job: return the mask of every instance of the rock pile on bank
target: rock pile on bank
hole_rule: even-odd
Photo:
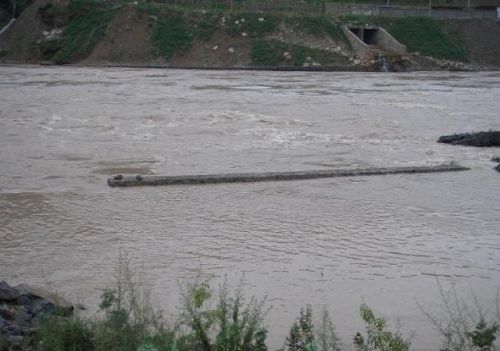
[[[480,147],[485,147],[500,146],[500,131],[488,131],[486,132],[467,133],[448,135],[439,137],[438,142],[443,143],[447,143],[455,145],[473,146]]]
[[[495,156],[497,157],[493,157],[492,160],[493,162],[497,162],[498,163],[496,167],[494,169],[498,171],[499,173],[500,171],[500,156]]]
[[[56,313],[62,315],[69,315],[73,313],[73,305],[62,298],[41,289],[31,287],[22,284],[15,287],[12,287],[2,280],[0,283],[0,351],[13,351],[30,349],[33,342],[33,335],[40,320]]]

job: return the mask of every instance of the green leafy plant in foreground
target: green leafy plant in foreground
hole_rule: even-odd
[[[54,316],[45,319],[41,322],[36,335],[38,341],[34,348],[36,351],[93,351],[95,347],[93,340],[94,330],[94,326],[92,322],[86,321],[77,317],[70,317]]]
[[[299,351],[314,350],[314,327],[312,319],[312,309],[310,305],[306,305],[305,308],[301,308],[299,319],[292,325],[287,342],[288,351]]]
[[[355,338],[355,343],[358,347],[360,349],[364,351],[408,351],[410,347],[410,342],[402,338],[402,336],[398,333],[394,333],[386,330],[386,323],[384,319],[375,317],[373,312],[367,305],[363,304],[361,305],[360,312],[361,317],[366,324],[366,338],[364,338],[358,333]]]
[[[321,321],[320,325],[317,330],[316,335],[316,339],[318,347],[318,351],[340,351],[342,346],[340,338],[337,336],[334,325],[327,310],[325,308],[322,313]]]
[[[472,341],[473,345],[479,347],[481,350],[486,349],[491,347],[496,339],[496,334],[500,329],[499,325],[495,321],[489,325],[482,318],[472,332],[468,332],[467,335]]]
[[[192,343],[192,350],[213,351],[268,351],[265,342],[267,335],[267,329],[262,325],[264,313],[264,301],[258,301],[252,298],[247,302],[239,289],[231,296],[226,283],[221,286],[217,304],[214,309],[207,306],[212,295],[208,282],[202,282],[189,287],[188,291],[185,297],[185,311],[182,317],[183,323],[189,327],[191,331],[187,337]]]
[[[448,290],[444,289],[438,281],[438,285],[441,298],[441,304],[440,308],[430,311],[419,305],[420,310],[424,313],[443,338],[443,350],[466,351],[491,350],[496,339],[496,335],[500,330],[498,323],[500,319],[500,295],[497,299],[496,304],[497,314],[495,319],[488,319],[476,297],[472,297],[474,304],[472,305],[459,298],[458,294],[454,288]]]
[[[212,290],[207,280],[189,285],[183,295],[183,309],[178,319],[170,326],[150,301],[149,293],[140,288],[141,285],[130,271],[127,258],[121,257],[119,266],[115,272],[115,281],[111,287],[102,291],[100,307],[101,314],[93,319],[84,319],[77,315],[65,316],[59,313],[42,320],[35,333],[34,351],[102,351],[106,350],[135,351],[267,351],[266,341],[267,333],[263,320],[266,313],[265,300],[247,299],[240,289],[230,290],[226,282],[220,286],[217,293]],[[440,286],[444,313],[437,316],[426,313],[445,339],[443,350],[452,351],[481,351],[492,350],[499,329],[500,305],[498,300],[496,318],[488,320],[475,299],[476,306],[472,307],[459,300],[454,289],[446,293]],[[314,322],[311,305],[306,305],[290,329],[285,345],[286,351],[338,351],[343,349],[328,312],[324,310],[319,321]],[[411,343],[402,337],[400,333],[387,330],[386,320],[377,317],[369,307],[363,304],[360,309],[360,315],[366,325],[365,334],[357,333],[354,342],[357,351],[408,351]]]
[[[115,274],[115,282],[112,288],[105,289],[101,297],[100,309],[104,314],[103,318],[99,318],[95,320],[84,320],[77,316],[66,317],[54,316],[42,321],[36,335],[36,349],[40,351],[107,351],[111,350],[130,351],[136,351],[142,348],[152,348],[157,351],[172,351],[175,344],[175,334],[173,330],[166,328],[162,316],[153,309],[148,292],[140,289],[138,283],[130,271],[127,258],[120,256],[120,262]]]
[[[318,328],[314,327],[312,309],[310,305],[307,305],[301,309],[299,318],[292,326],[286,341],[286,346],[288,351],[341,351],[341,344],[340,340],[336,334],[335,329],[327,310],[323,310],[322,316]]]

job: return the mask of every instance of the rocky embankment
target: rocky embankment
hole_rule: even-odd
[[[500,131],[489,131],[485,132],[465,133],[459,134],[447,135],[439,137],[438,142],[443,143],[447,143],[455,145],[473,146],[480,147],[487,147],[500,146]]]
[[[13,287],[3,281],[0,284],[0,351],[6,351],[27,350],[31,349],[34,341],[34,334],[38,325],[41,320],[54,314],[65,315],[71,315],[74,309],[73,305],[64,299],[56,295],[40,289],[21,284],[17,286]]]
[[[499,173],[500,171],[500,156],[495,156],[497,157],[493,157],[492,160],[494,162],[498,163],[496,167],[495,166],[495,171],[496,169]]]
[[[439,137],[438,142],[442,143],[446,143],[454,145],[458,145],[480,147],[500,147],[500,131],[488,131],[486,132],[465,133],[459,134],[447,135]],[[492,157],[492,161],[499,163],[494,169],[500,172],[500,156]]]

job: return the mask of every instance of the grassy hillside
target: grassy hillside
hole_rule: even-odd
[[[39,9],[39,14],[44,22],[49,26],[62,25],[66,25],[61,37],[45,40],[40,43],[40,47],[41,53],[44,59],[51,59],[58,63],[70,63],[82,58],[89,54],[98,42],[104,37],[107,26],[113,15],[114,8],[104,3],[90,0],[72,0],[68,7],[63,7],[49,3]]]
[[[290,17],[268,14],[225,12],[221,10],[204,11],[196,11],[164,4],[155,4],[144,2],[125,2],[114,4],[92,0],[72,0],[69,6],[63,7],[51,3],[40,8],[38,15],[49,28],[64,27],[63,35],[53,38],[44,38],[38,43],[41,59],[64,63],[77,62],[89,55],[98,43],[107,35],[108,27],[119,10],[125,7],[139,14],[148,22],[149,32],[142,40],[149,42],[150,57],[167,62],[187,54],[199,43],[217,47],[220,41],[236,41],[249,48],[247,52],[235,54],[248,56],[248,63],[258,65],[295,65],[300,66],[312,64],[327,65],[347,64],[348,60],[345,56],[331,50],[327,47],[309,47],[305,44],[286,43],[284,40],[278,41],[271,36],[280,35],[283,28],[288,28],[299,33],[316,38],[323,43],[337,43],[345,48],[349,47],[338,23],[327,17]],[[117,23],[113,25],[127,27],[130,23]],[[115,43],[112,45],[131,45],[131,43]]]
[[[336,18],[320,15],[288,15],[272,13],[251,13],[215,7],[210,10],[199,10],[183,6],[127,0],[109,2],[96,0],[72,0],[64,7],[62,2],[47,0],[33,0],[29,6],[0,44],[0,55],[5,60],[37,62],[47,60],[60,64],[81,62],[95,64],[99,63],[213,67],[258,66],[320,66],[330,68],[345,68],[359,65],[353,69],[371,69],[369,60],[361,62],[352,58],[351,48],[340,27],[345,24],[375,25],[383,27],[399,41],[407,46],[409,52],[418,52],[425,56],[483,64],[498,64],[498,36],[500,26],[492,21],[465,21],[453,20],[443,21],[420,17],[388,18],[368,16],[350,16]]]
[[[345,64],[348,60],[335,53],[299,45],[293,45],[267,38],[274,33],[278,33],[283,25],[289,26],[317,37],[327,37],[346,46],[348,45],[339,25],[326,17],[286,17],[270,14],[244,13],[205,12],[187,11],[164,6],[158,6],[147,5],[146,8],[152,20],[153,33],[151,42],[153,53],[166,59],[170,59],[175,55],[181,55],[187,52],[192,47],[195,40],[209,42],[216,32],[222,32],[229,37],[236,39],[244,38],[251,47],[251,62],[256,65],[303,65],[308,57],[322,65]],[[289,53],[293,59],[289,61],[282,54]]]

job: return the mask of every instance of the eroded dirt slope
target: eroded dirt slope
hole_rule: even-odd
[[[103,40],[95,47],[90,56],[83,61],[83,63],[93,64],[108,63],[131,64],[147,64],[152,62],[150,44],[151,30],[147,15],[138,11],[130,6],[125,6],[117,11],[110,22]]]
[[[468,59],[472,64],[500,67],[500,23],[494,20],[484,19],[478,20],[465,20],[445,21],[448,33],[456,36],[463,41]]]
[[[30,62],[40,60],[39,50],[36,50],[37,41],[43,37],[43,31],[49,29],[42,21],[38,14],[39,8],[50,2],[50,0],[34,0],[22,13],[12,26],[0,36],[0,49],[8,51],[5,57],[6,60],[25,61]]]

